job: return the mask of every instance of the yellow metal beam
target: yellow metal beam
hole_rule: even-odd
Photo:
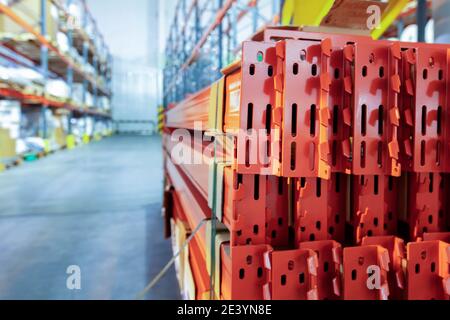
[[[282,13],[282,17],[281,21],[283,25],[298,25],[319,26],[323,18],[327,15],[334,3],[334,0],[286,0],[283,7]]]

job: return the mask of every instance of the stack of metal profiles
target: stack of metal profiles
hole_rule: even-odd
[[[165,217],[174,239],[174,250],[179,252],[191,232],[196,233],[178,258],[177,269],[184,298],[198,299],[450,299],[450,214],[449,210],[450,178],[450,45],[394,42],[359,36],[307,32],[277,28],[269,28],[242,45],[242,60],[223,69],[223,77],[211,86],[168,108],[164,114],[163,145],[165,157]]]

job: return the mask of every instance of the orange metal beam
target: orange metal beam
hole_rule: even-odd
[[[46,98],[46,97],[36,95],[26,94],[17,90],[8,88],[0,88],[0,96],[7,97],[22,101],[26,104],[39,104],[46,105],[52,108],[60,108],[80,113],[100,116],[107,117],[111,116],[108,113],[95,110],[87,110],[75,105]]]

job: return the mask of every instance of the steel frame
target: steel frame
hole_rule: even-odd
[[[230,233],[230,243],[221,246],[221,299],[401,299],[416,298],[410,286],[427,281],[424,297],[448,298],[448,274],[430,275],[424,281],[412,274],[417,258],[412,252],[424,248],[440,259],[441,270],[448,266],[447,249],[440,249],[440,256],[429,242],[448,241],[447,183],[449,168],[432,159],[447,159],[449,140],[448,118],[450,105],[447,94],[448,46],[415,44],[386,41],[374,41],[365,37],[269,28],[243,43],[242,60],[223,70],[224,77],[210,87],[167,109],[166,129],[187,128],[194,132],[193,120],[206,124],[206,132],[216,139],[226,135],[232,142],[233,163],[217,164],[224,173],[214,192],[221,196],[223,214],[221,218]],[[266,145],[255,148],[239,135],[239,129],[249,134],[254,130],[265,130]],[[368,266],[379,266],[382,287],[371,291],[367,286]],[[323,146],[310,153],[291,152],[293,141],[302,145],[301,150],[308,150],[308,143]],[[410,233],[404,240],[397,238],[406,212]],[[307,286],[301,287],[290,279],[302,271],[310,281]],[[420,142],[429,139],[426,143],[425,162],[418,166],[414,161],[423,154]],[[251,157],[255,154],[263,154],[268,162],[239,161]],[[426,99],[431,99],[433,107],[422,116],[421,108]],[[316,116],[312,117],[312,112],[300,104],[316,104]],[[295,121],[292,120],[292,105],[296,100],[299,105]],[[421,126],[437,133],[429,136],[422,135]],[[409,243],[407,255],[404,242],[410,240],[423,242]],[[292,135],[292,121],[296,123],[296,136]],[[272,144],[280,141],[279,153]],[[349,225],[353,227],[353,235],[347,233]],[[292,162],[296,164],[297,172],[291,169]],[[424,78],[423,68],[430,69]],[[342,248],[342,244],[358,246]],[[307,165],[314,162],[314,171]],[[243,289],[252,287],[247,295]],[[316,135],[310,135],[314,126]]]
[[[410,243],[407,245],[408,267],[408,291],[407,295],[409,300],[450,300],[450,276],[449,272],[450,256],[450,244],[440,241],[425,241],[423,242]]]
[[[371,246],[350,247],[343,249],[343,284],[344,292],[343,296],[345,300],[387,300],[389,296],[388,276],[389,266],[389,255],[387,249],[376,245],[369,245]],[[367,284],[368,279],[367,272],[369,266],[374,266],[378,267],[380,286],[379,288],[369,288]]]

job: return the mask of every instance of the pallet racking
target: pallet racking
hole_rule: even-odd
[[[448,54],[450,46],[371,39],[365,36],[269,26],[243,43],[240,60],[222,69],[222,78],[177,103],[169,105],[164,114],[163,146],[166,160],[166,197],[184,197],[186,202],[195,200],[204,204],[201,211],[194,211],[187,205],[178,212],[165,207],[167,221],[183,221],[194,231],[205,220],[207,226],[195,235],[197,247],[192,245],[188,252],[208,265],[209,287],[194,278],[194,288],[200,288],[195,297],[215,299],[450,299],[448,228],[450,212],[444,204],[450,191],[446,158],[449,152]],[[174,150],[205,155],[203,164],[175,163]],[[177,186],[172,180],[181,178],[187,188]],[[196,145],[195,135],[209,138]],[[254,132],[262,133],[255,142]]]
[[[0,12],[1,18],[7,26],[2,32],[0,42],[0,53],[2,62],[13,67],[29,68],[42,76],[43,80],[43,88],[18,83],[13,79],[0,81],[0,98],[20,101],[22,108],[34,107],[40,109],[42,114],[39,129],[40,134],[43,139],[49,139],[51,135],[48,120],[45,115],[47,110],[64,114],[67,118],[67,136],[72,137],[73,119],[85,119],[84,132],[84,142],[93,137],[87,137],[87,118],[95,123],[101,123],[111,127],[111,117],[110,110],[101,106],[101,100],[111,101],[112,57],[85,1],[81,0],[22,0],[7,4],[0,4]],[[46,84],[51,80],[61,80],[66,83],[68,90],[68,97],[54,96],[47,91]],[[57,31],[67,37],[67,48],[63,47],[56,39]],[[81,88],[80,99],[74,99],[75,85]],[[88,95],[92,95],[92,102],[87,101]]]

